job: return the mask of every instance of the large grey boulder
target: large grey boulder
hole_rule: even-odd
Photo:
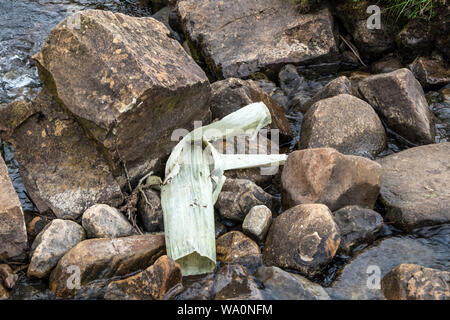
[[[398,227],[407,230],[421,226],[449,223],[450,221],[450,142],[412,148],[378,160],[378,162],[382,167],[382,180],[380,192],[380,198],[387,208],[386,217]]]
[[[348,94],[341,94],[334,97],[318,101],[308,110],[303,119],[301,130],[299,145],[299,149],[331,147],[344,154],[355,155],[373,158],[385,148],[386,140],[386,135],[385,130],[377,114],[369,104],[362,100]]]
[[[66,18],[53,29],[42,48],[33,58],[37,63],[41,80],[63,104],[68,111],[76,117],[106,156],[115,174],[125,176],[122,171],[125,162],[129,177],[134,181],[152,169],[162,166],[159,162],[160,158],[168,155],[175,143],[170,140],[174,129],[180,128],[191,129],[195,120],[209,120],[209,109],[207,103],[210,91],[209,82],[204,72],[185,51],[177,41],[169,37],[170,32],[161,22],[149,17],[138,18],[103,10],[84,10]],[[78,24],[73,27],[74,20]]]
[[[177,7],[178,13],[182,21],[184,32],[206,62],[210,70],[219,78],[237,77],[242,78],[247,77],[256,72],[266,72],[276,75],[283,64],[294,63],[294,64],[320,62],[334,60],[337,48],[333,32],[333,19],[328,9],[309,14],[301,14],[297,11],[293,2],[282,0],[241,0],[231,1],[209,0],[183,0],[178,2]]]
[[[424,144],[433,143],[435,138],[435,131],[433,117],[425,97],[423,89],[410,70],[403,68],[392,72],[370,76],[359,82],[359,90],[362,95],[377,112],[387,125],[391,129],[403,137],[416,144]]]

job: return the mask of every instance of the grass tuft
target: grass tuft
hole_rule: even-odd
[[[409,19],[413,19],[419,17],[430,19],[435,15],[436,8],[439,3],[445,5],[447,0],[378,0],[378,2],[381,6],[385,8],[387,12],[396,18],[405,17]],[[310,11],[313,7],[321,3],[327,2],[324,0],[288,0],[295,2],[300,12],[306,12]],[[353,0],[353,2],[360,2],[365,0]]]

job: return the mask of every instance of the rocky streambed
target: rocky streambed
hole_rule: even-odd
[[[0,299],[420,299],[449,299],[450,217],[450,117],[448,53],[442,44],[448,35],[444,9],[418,33],[422,19],[396,22],[383,18],[382,30],[364,30],[366,2],[333,1],[306,14],[288,0],[218,1],[214,0],[146,1],[0,1],[1,28],[0,33],[0,133],[3,159],[0,163]],[[162,177],[165,162],[176,141],[170,138],[176,129],[192,130],[194,120],[204,125],[260,100],[269,108],[277,135],[259,135],[258,142],[246,141],[245,153],[288,152],[287,163],[274,175],[262,175],[260,169],[231,170],[215,205],[217,268],[213,274],[183,278],[180,266],[166,255],[162,208],[155,175]],[[236,152],[233,141],[217,141],[227,151]],[[153,171],[152,182],[141,178]]]

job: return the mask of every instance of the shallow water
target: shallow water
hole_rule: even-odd
[[[327,290],[331,297],[338,299],[384,299],[382,292],[373,285],[377,283],[374,277],[377,267],[380,273],[379,280],[393,268],[400,264],[407,263],[443,270],[450,270],[450,224],[439,226],[427,227],[414,230],[412,234],[394,236],[380,240],[361,252],[345,265],[337,278]]]

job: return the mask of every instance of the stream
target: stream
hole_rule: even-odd
[[[144,1],[134,0],[81,0],[77,1],[67,0],[0,0],[0,104],[7,103],[17,99],[26,100],[33,99],[41,87],[36,68],[30,57],[37,52],[54,26],[68,15],[79,10],[92,9],[100,9],[123,13],[134,16],[148,16],[152,14],[148,6],[143,5]],[[449,246],[450,240],[450,224],[442,226],[417,229],[412,234],[403,234],[389,227],[385,228],[379,239],[369,247],[361,249],[354,257],[337,257],[320,278],[314,280],[324,285],[332,298],[339,299],[357,298],[368,299],[379,299],[383,297],[379,290],[369,290],[366,285],[368,265],[378,265],[383,275],[399,263],[416,263],[424,266],[449,270],[450,266]],[[27,194],[19,173],[18,164],[14,159],[14,148],[0,141],[0,150],[7,164],[10,176],[21,201],[24,211],[37,211]],[[23,273],[10,295],[10,299],[54,299],[45,281],[27,279]],[[430,107],[437,116],[437,133],[436,142],[448,141],[450,136],[450,105],[434,94],[428,94]],[[337,75],[331,75],[317,79],[310,79],[305,82],[305,95],[311,97],[324,85]],[[388,131],[388,148],[379,155],[384,156],[409,148]],[[292,123],[297,139],[290,143],[290,150],[298,138],[302,117],[301,113],[291,112],[286,115]],[[202,288],[201,282],[193,283],[186,284],[190,293],[184,297],[200,297]],[[277,300],[277,295],[267,297]]]

